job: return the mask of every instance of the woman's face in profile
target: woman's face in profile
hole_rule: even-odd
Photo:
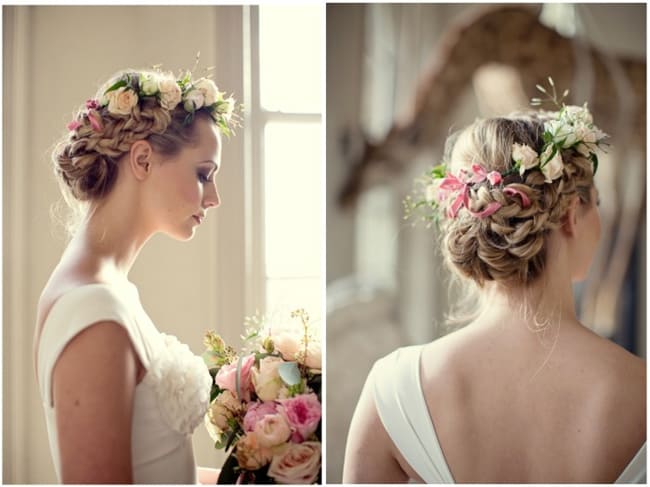
[[[592,186],[591,190],[591,200],[588,204],[580,202],[578,209],[578,219],[580,251],[579,255],[575,262],[573,273],[573,279],[577,281],[585,279],[592,262],[601,234],[601,224],[598,206],[599,197],[597,189]]]
[[[184,148],[175,156],[154,165],[153,177],[150,195],[151,211],[154,216],[157,230],[179,240],[187,240],[192,238],[197,227],[202,223],[208,209],[219,205],[220,201],[215,179],[221,162],[221,139],[216,125],[206,118],[202,117],[196,120],[196,129],[197,143]]]

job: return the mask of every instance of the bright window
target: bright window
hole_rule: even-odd
[[[264,295],[266,312],[286,311],[296,307],[304,307],[315,320],[322,317],[321,300],[322,219],[321,103],[321,5],[301,5],[281,6],[265,5],[259,7],[257,18],[258,35],[257,42],[259,65],[258,95],[252,98],[257,102],[253,110],[259,122],[255,136],[263,174],[260,178],[263,227]]]

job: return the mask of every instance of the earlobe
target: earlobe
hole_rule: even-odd
[[[146,140],[139,140],[132,144],[129,153],[129,165],[136,179],[143,180],[150,174],[153,152],[151,145]]]

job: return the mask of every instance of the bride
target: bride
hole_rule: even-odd
[[[159,332],[142,307],[136,287],[127,277],[141,249],[153,234],[161,232],[179,240],[190,240],[210,209],[220,205],[215,178],[221,162],[221,132],[230,132],[234,100],[224,98],[210,79],[192,80],[189,74],[178,80],[167,72],[130,70],[117,73],[78,112],[68,126],[69,132],[53,152],[53,161],[63,194],[72,206],[81,210],[70,242],[44,288],[39,301],[34,343],[38,382],[45,414],[51,451],[58,480],[67,483],[196,483],[197,475],[190,434],[201,421],[208,406],[211,378],[203,362],[173,336]],[[217,472],[210,469],[198,469],[199,481],[215,484]]]
[[[646,428],[646,362],[585,327],[576,316],[571,282],[585,278],[600,236],[598,193],[592,180],[598,163],[594,151],[606,135],[596,128],[586,107],[565,107],[559,112],[538,112],[478,121],[447,141],[445,165],[431,172],[422,200],[406,202],[411,211],[426,210],[425,218],[439,221],[444,259],[453,271],[476,286],[482,304],[469,325],[431,343],[401,348],[376,362],[369,375],[355,411],[348,435],[343,476],[344,483],[389,482],[462,483],[645,482]]]

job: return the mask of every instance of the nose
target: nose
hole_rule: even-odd
[[[219,206],[221,202],[220,196],[215,183],[212,183],[207,186],[204,194],[203,203],[204,208],[208,209],[213,207],[215,208]]]

